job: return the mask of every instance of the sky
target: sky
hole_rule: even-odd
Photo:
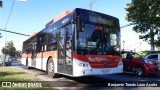
[[[55,17],[65,10],[69,10],[71,11],[77,8],[91,9],[91,7],[88,7],[89,3],[95,0],[21,0],[22,2],[19,0],[16,0],[13,7],[12,11],[6,30],[8,30],[21,33],[30,35],[35,32],[39,32],[41,30],[45,28],[45,24],[52,20]],[[126,4],[131,2],[131,0],[96,0],[92,7],[92,10],[117,17],[120,21],[120,26],[122,26],[126,25],[130,23],[125,19],[126,15],[126,10],[125,12]],[[150,47],[147,42],[142,41],[144,40],[139,40],[139,34],[133,32],[132,27],[133,26],[129,26],[121,29],[121,42],[124,41],[126,43],[121,43],[123,49],[123,44],[125,49],[130,49],[138,51],[141,50],[150,50]],[[30,37],[13,34],[8,33],[0,31],[1,32],[3,37],[0,40],[0,49],[5,46],[5,42],[10,41],[12,40],[17,50],[21,50],[23,41],[24,41]],[[12,5],[14,0],[2,0],[3,2],[3,8],[0,8],[0,29],[5,29],[6,24],[11,10]]]

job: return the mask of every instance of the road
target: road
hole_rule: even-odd
[[[145,89],[159,90],[160,88],[158,87],[126,87],[108,87],[107,84],[110,83],[114,83],[127,82],[134,81],[141,82],[139,81],[156,82],[156,81],[160,82],[160,75],[152,76],[142,76],[144,77],[135,76],[134,74],[126,73],[118,74],[106,75],[94,76],[78,77],[76,78],[63,75],[58,75],[58,77],[54,78],[48,77],[48,74],[47,76],[46,72],[32,68],[33,69],[26,69],[26,67],[21,64],[17,62],[13,62],[11,67],[16,67],[20,68],[29,73],[37,77],[43,81],[48,81],[46,82],[54,83],[55,87],[59,89],[68,90],[68,89],[77,90],[98,90],[96,89],[103,90],[109,89],[116,90],[133,90],[131,89],[138,90],[147,90]]]
[[[97,76],[101,78],[106,78],[107,79],[121,82],[122,81],[127,81],[125,82],[130,81],[152,81],[150,82],[155,81],[159,81],[160,83],[160,75],[159,74],[152,76],[147,75],[143,76],[136,76],[135,74],[131,73],[120,73],[122,74],[117,74],[109,75]]]

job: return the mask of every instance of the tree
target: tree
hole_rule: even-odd
[[[21,56],[22,52],[18,50],[17,49],[15,56],[17,58],[21,58]]]
[[[156,46],[159,51],[160,51],[160,37],[159,35],[156,42]]]
[[[158,37],[158,34],[160,34],[160,0],[132,0],[132,2],[128,4],[127,5],[126,12],[127,10],[127,15],[126,19],[134,25],[133,28],[134,31],[138,33],[140,33],[142,34],[138,37],[141,39],[146,40],[144,41],[149,41],[151,45],[151,51],[154,51],[155,47],[155,44],[157,44],[157,41],[155,37]]]
[[[9,41],[11,42],[7,42],[5,47],[2,48],[2,53],[5,54],[9,54],[11,56],[15,56],[16,52],[16,48],[14,46],[13,41]]]
[[[158,45],[157,49],[160,51],[160,47]]]

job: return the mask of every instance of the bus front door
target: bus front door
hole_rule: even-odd
[[[68,26],[65,26],[61,28],[60,27],[59,35],[58,40],[59,38],[58,42],[59,40],[58,47],[58,71],[59,73],[63,73],[68,75],[72,75],[72,70],[73,72],[72,65],[72,54],[71,50],[72,46],[71,48],[72,38],[72,30],[71,25],[66,25]]]

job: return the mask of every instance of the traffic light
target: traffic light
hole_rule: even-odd
[[[2,5],[2,1],[0,1],[0,7],[4,6]]]

